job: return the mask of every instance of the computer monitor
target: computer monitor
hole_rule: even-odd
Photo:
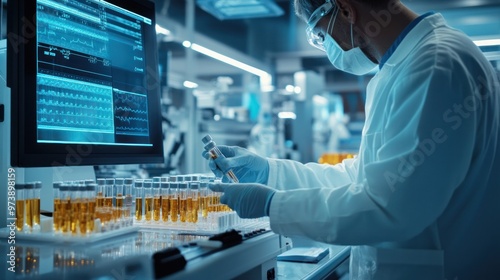
[[[161,125],[160,90],[161,85],[158,75],[158,63],[155,26],[155,11],[154,2],[142,0],[8,0],[8,23],[7,46],[8,50],[7,77],[12,96],[11,157],[12,166],[27,167],[152,163],[163,163],[163,135]]]

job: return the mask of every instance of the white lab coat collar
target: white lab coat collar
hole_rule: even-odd
[[[417,45],[418,42],[421,42],[424,37],[431,32],[436,28],[446,25],[446,21],[442,15],[438,13],[425,18],[412,29],[399,45],[391,56],[387,61],[382,68],[382,70],[386,67],[392,67],[400,63],[404,59],[408,56]]]

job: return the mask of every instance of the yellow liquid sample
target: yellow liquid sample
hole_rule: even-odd
[[[121,219],[124,215],[123,206],[124,200],[124,196],[123,198],[122,194],[118,194],[116,197],[116,206],[114,210],[114,213],[115,219]]]
[[[162,196],[161,202],[162,212],[162,221],[167,222],[170,210],[169,204],[170,204],[169,200],[168,195],[166,196]]]
[[[105,197],[104,200],[104,206],[107,207],[112,207],[113,205],[113,198],[111,197]]]
[[[22,231],[24,224],[24,211],[25,201],[23,200],[16,200],[16,225],[17,231]]]
[[[116,197],[116,207],[118,208],[122,208],[123,206],[124,197],[120,194],[119,193]]]
[[[33,217],[33,225],[40,225],[40,198],[36,198],[32,200],[34,201],[33,202],[32,207],[33,207],[32,211]]]
[[[171,219],[173,222],[177,222],[178,218],[178,213],[179,209],[178,198],[176,197],[169,199],[170,203],[170,209]]]
[[[88,211],[88,200],[86,199],[82,199],[80,205],[79,220],[78,218],[79,224],[79,229],[81,234],[83,234],[87,233],[88,222],[89,218]]]
[[[142,198],[136,198],[135,212],[135,216],[136,220],[142,220]]]
[[[81,203],[79,199],[77,199],[73,202],[72,200],[71,205],[71,224],[70,229],[72,233],[73,234],[77,234],[77,230],[79,226],[80,211],[80,207]]]
[[[94,231],[94,224],[96,208],[96,201],[92,199],[93,200],[89,200],[88,205],[88,212],[89,214],[87,222],[87,232],[90,233]]]
[[[62,209],[64,209],[64,211],[62,211],[61,216],[62,221],[61,222],[62,226],[61,229],[63,233],[66,233],[70,231],[71,223],[71,202],[70,198],[68,198],[64,200],[62,204]]]
[[[160,220],[161,208],[161,197],[159,196],[155,196],[153,200],[153,219],[154,221],[158,221]]]
[[[104,207],[104,198],[102,192],[98,192],[100,193],[97,193],[96,198],[97,207]]]
[[[180,215],[179,215],[181,223],[182,222],[186,222],[186,213],[187,203],[187,199],[180,199],[179,209]]]
[[[26,221],[26,225],[27,225],[31,228],[33,225],[33,212],[32,214],[33,206],[33,199],[26,199],[25,201],[25,205],[26,217],[25,215]]]
[[[151,197],[146,197],[145,200],[145,219],[146,221],[150,221],[152,219],[153,209],[153,198]]]
[[[198,219],[199,205],[199,199],[193,199],[192,202],[193,207],[192,212],[192,221],[190,222],[197,223]]]
[[[193,216],[192,218],[193,210],[193,201],[192,197],[188,197],[186,200],[186,221],[189,222],[193,222]]]
[[[59,198],[55,198],[53,202],[53,210],[54,208],[53,215],[53,230],[54,232],[58,232],[60,228],[60,209],[61,201]]]
[[[208,208],[210,200],[210,197],[206,196],[201,198],[202,204],[202,216],[203,218],[207,218],[208,216]]]

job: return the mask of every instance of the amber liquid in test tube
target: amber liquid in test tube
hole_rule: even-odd
[[[214,159],[219,158],[219,157],[223,158],[225,157],[216,145],[211,136],[207,134],[207,135],[202,138],[202,142],[205,144],[204,149],[209,153],[211,158]],[[237,177],[234,173],[232,169],[231,169],[225,173],[226,177],[231,181],[235,183],[238,183],[239,181]]]
[[[133,217],[132,213],[133,209],[132,210],[133,202],[133,182],[134,182],[132,178],[128,178],[124,180],[124,193],[125,197],[124,202],[124,206],[123,210],[124,214],[123,215],[126,222],[126,225],[131,226],[133,223]]]
[[[169,190],[169,183],[167,182],[161,182],[161,187],[160,185],[161,191],[161,209],[162,221],[167,223],[170,212]]]
[[[80,196],[80,209],[78,214],[79,216],[78,222],[79,226],[79,231],[80,235],[84,235],[86,234],[88,229],[89,209],[89,202],[88,204],[89,194],[88,189],[86,185],[81,185],[83,186],[79,186]]]
[[[65,234],[70,232],[71,222],[71,194],[69,185],[65,184],[64,184],[60,187],[61,205],[61,214],[60,212],[61,218],[61,227],[60,225],[61,232]]]
[[[25,223],[23,227],[23,231],[26,232],[31,232],[31,231],[33,224],[33,199],[34,195],[33,191],[34,189],[34,184],[30,183],[26,184],[25,185]]]
[[[76,235],[79,225],[80,210],[81,202],[80,198],[81,196],[79,187],[80,186],[75,184],[70,187],[71,197],[71,223],[70,230],[73,235]]]
[[[144,189],[145,208],[144,213],[145,211],[145,220],[149,222],[150,221],[152,220],[153,212],[153,205],[152,186],[152,180],[145,180],[143,185]]]
[[[23,184],[17,184],[16,187],[16,227],[17,231],[21,232],[23,231],[25,212],[25,185]]]
[[[187,221],[188,195],[187,183],[185,182],[181,182],[178,184],[178,188],[179,202],[180,200],[179,207],[179,218],[181,222],[185,222]]]
[[[170,210],[170,217],[172,222],[177,222],[178,220],[179,207],[178,190],[178,183],[176,182],[170,182],[170,186],[169,190],[170,196],[169,194]]]
[[[137,180],[136,179],[134,188],[135,194],[135,219],[141,222],[143,214],[142,210],[143,206],[143,181],[141,180]]]
[[[60,219],[61,221],[61,214],[60,216],[61,210],[61,200],[59,187],[60,188],[62,184],[62,182],[54,182],[53,185],[53,229],[54,233],[55,233],[59,232],[61,224]]]
[[[94,232],[95,228],[95,221],[96,215],[95,217],[96,209],[96,201],[95,196],[96,188],[97,184],[89,184],[88,186],[87,184],[88,200],[88,210],[87,229],[87,233],[91,233]]]
[[[153,219],[154,221],[158,221],[160,220],[161,212],[161,201],[162,197],[161,194],[161,190],[160,186],[161,182],[158,180],[157,182],[153,182]]]
[[[116,221],[120,222],[123,220],[124,196],[124,179],[120,178],[116,178],[118,179],[115,179],[115,206],[113,210],[113,214]]]
[[[208,216],[208,204],[209,200],[208,193],[208,182],[204,181],[205,182],[201,182],[199,192],[200,198],[199,196],[201,212],[202,218],[207,218]]]
[[[192,199],[192,207],[190,213],[190,222],[196,223],[198,222],[199,208],[200,203],[199,195],[199,191],[200,183],[196,181],[190,183],[189,188],[190,195]]]
[[[113,206],[113,201],[114,193],[113,189],[114,189],[115,180],[113,178],[110,178],[106,179],[106,191],[104,201],[104,206],[107,207],[112,208]]]
[[[104,207],[104,197],[106,190],[106,180],[104,179],[98,179],[97,181],[96,206],[97,207],[99,208]]]

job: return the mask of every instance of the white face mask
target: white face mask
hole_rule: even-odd
[[[330,61],[335,67],[342,71],[350,73],[356,75],[364,75],[368,73],[378,66],[368,58],[359,47],[354,47],[353,38],[353,28],[351,23],[351,37],[352,49],[345,51],[340,47],[336,41],[332,38],[330,34],[325,34],[323,45]],[[335,13],[334,24],[335,24],[337,13]],[[330,30],[329,28],[326,30]]]

